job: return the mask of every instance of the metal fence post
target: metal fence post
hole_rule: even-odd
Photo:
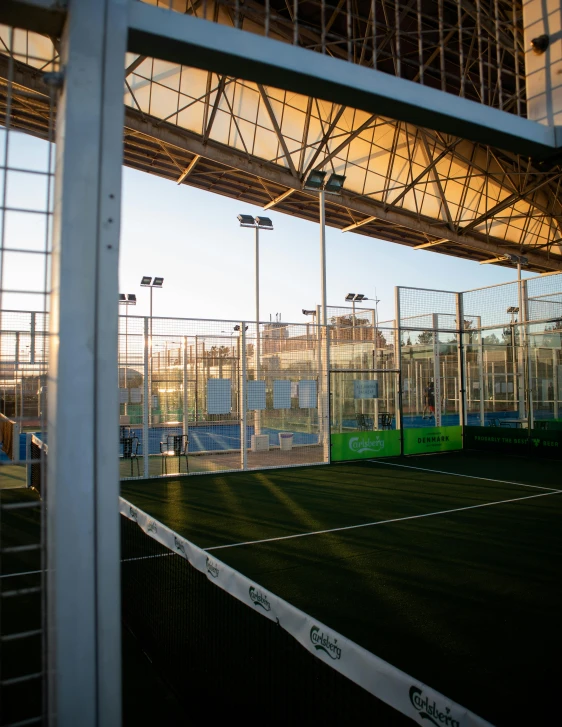
[[[149,478],[149,441],[150,419],[150,409],[151,411],[149,372],[150,368],[149,361],[149,319],[144,316],[144,345],[143,349],[144,353],[143,372],[143,441],[142,445],[143,459],[143,477]]]
[[[396,415],[396,428],[402,431],[402,379],[401,375],[402,367],[401,341],[400,306],[400,289],[397,285],[395,288],[395,323],[394,340],[395,366],[399,372],[397,384],[396,401],[395,405]],[[401,435],[401,454],[405,453],[404,452],[403,432]]]
[[[120,551],[118,428],[118,265],[123,147],[123,71],[127,38],[127,3],[123,0],[81,0],[69,3],[60,49],[62,70],[57,111],[50,330],[52,343],[49,358],[47,531],[49,659],[49,723],[61,727],[117,727],[121,722]]]
[[[467,425],[466,398],[466,370],[467,370],[465,358],[464,333],[464,314],[462,297],[462,293],[456,293],[456,304],[458,327],[458,377],[459,385],[458,389],[459,405],[459,423],[463,426]]]
[[[240,369],[239,396],[240,422],[240,435],[241,469],[246,470],[247,466],[246,430],[247,428],[247,363],[246,338],[245,323],[241,321],[240,328],[240,341],[241,353],[240,358],[241,362]]]

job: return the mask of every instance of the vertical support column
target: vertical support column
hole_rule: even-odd
[[[459,384],[458,388],[459,406],[459,422],[462,426],[466,426],[467,422],[466,408],[466,367],[464,337],[464,315],[462,293],[457,293],[456,307],[458,326],[458,380]]]
[[[61,727],[117,727],[121,722],[120,551],[117,364],[118,264],[123,146],[123,88],[127,30],[125,0],[82,0],[70,3],[61,42],[62,82],[57,113],[51,297],[48,423],[49,444],[47,506],[47,532],[49,723]],[[86,446],[67,446],[78,437]]]
[[[528,427],[530,431],[534,426],[534,401],[532,354],[531,338],[529,329],[528,316],[528,299],[527,284],[526,280],[522,280],[519,285],[521,306],[520,311],[520,315],[522,323],[520,335],[520,344],[522,339],[523,347],[520,346],[521,352],[520,357],[521,361],[520,374],[523,392],[525,391],[525,384],[527,388],[527,411]],[[525,417],[525,397],[523,397],[523,402],[520,406],[520,418]],[[525,364],[525,351],[526,353],[526,367]],[[527,369],[525,378],[525,368]]]
[[[188,436],[188,358],[188,341],[187,336],[184,337],[183,354],[183,365],[182,386],[183,402],[182,400],[183,422],[182,434]]]
[[[260,379],[261,371],[261,351],[260,328],[259,285],[259,228],[256,224],[255,231],[255,321],[256,328],[255,339],[255,378],[256,382]],[[254,431],[255,435],[261,435],[261,411],[256,408],[254,415]]]
[[[149,438],[150,416],[151,405],[150,398],[151,393],[149,355],[149,318],[144,317],[144,352],[143,393],[143,443],[142,447],[143,455],[143,474],[145,478],[149,478]]]
[[[399,287],[395,287],[395,324],[394,341],[395,367],[400,372],[396,384],[397,388],[396,393],[395,409],[396,413],[396,429],[402,429],[402,409],[401,405],[402,399],[402,394],[401,390],[402,384],[401,372],[402,360],[401,342],[400,305],[400,296]],[[403,437],[401,438],[402,444],[402,454],[403,452]]]
[[[241,457],[240,462],[242,471],[247,469],[247,452],[246,441],[247,419],[247,362],[246,339],[245,322],[240,322],[240,332],[239,336],[240,344],[240,371],[239,394],[240,424],[240,451]]]
[[[442,401],[441,378],[440,353],[439,345],[438,314],[433,313],[433,360],[434,382],[435,408],[435,426],[437,427],[441,426],[442,420]]]
[[[31,312],[30,331],[30,364],[34,365],[36,362],[36,312]]]
[[[552,353],[553,361],[553,417],[555,420],[558,419],[559,411],[559,388],[560,384],[558,359],[557,354],[557,350],[553,349]]]
[[[484,361],[483,338],[483,334],[481,324],[481,316],[478,316],[478,368],[479,396],[480,426],[485,426],[485,408],[484,393],[485,395],[484,386]]]

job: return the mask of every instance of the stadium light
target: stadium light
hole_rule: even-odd
[[[126,319],[125,330],[125,355],[124,378],[124,388],[128,389],[127,380],[128,347],[128,307],[131,305],[136,305],[136,294],[119,294],[119,305],[125,305],[125,315]],[[128,416],[128,404],[126,400],[124,403],[124,415]]]
[[[353,301],[355,298],[355,294],[353,293],[348,293],[345,298],[346,301]]]
[[[317,311],[313,310],[302,309],[302,314],[306,316],[315,316]]]
[[[318,170],[313,170],[309,175],[305,183],[305,189],[319,190],[323,187],[325,176],[326,178],[326,172]]]
[[[332,173],[327,182],[324,188],[327,193],[336,194],[341,193],[346,176]]]
[[[325,193],[334,194],[341,194],[346,177],[345,175],[331,174],[327,182],[325,182],[326,172],[321,170],[312,170],[308,176],[304,184],[304,189],[318,191],[319,197],[320,235],[321,290],[322,316],[321,324],[327,327],[327,294],[326,271],[325,228]]]
[[[256,359],[255,368],[255,378],[257,381],[260,370],[260,331],[259,327],[260,319],[259,296],[259,230],[273,230],[273,224],[270,218],[263,216],[258,216],[254,217],[246,214],[239,214],[237,217],[241,227],[252,227],[255,231],[255,311],[256,331],[255,354]],[[255,410],[255,435],[261,434],[260,421],[261,414],[259,410]]]
[[[140,285],[143,287],[149,287],[150,291],[150,320],[151,338],[152,336],[152,323],[153,299],[152,292],[154,287],[161,289],[165,278],[161,277],[143,276]],[[135,302],[136,304],[136,296],[134,296]]]
[[[255,227],[255,221],[252,215],[239,214],[237,218],[239,221],[241,226],[246,227]]]

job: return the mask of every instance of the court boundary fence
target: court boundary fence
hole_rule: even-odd
[[[169,551],[182,557],[195,569],[206,576],[208,581],[285,631],[313,656],[400,713],[423,725],[429,712],[439,719],[439,715],[448,715],[449,724],[457,724],[461,727],[491,727],[490,723],[391,665],[270,592],[192,543],[124,499],[120,497],[120,514],[137,525],[144,533]],[[221,643],[221,650],[228,650],[227,644]],[[123,596],[124,608],[126,613],[125,595]]]

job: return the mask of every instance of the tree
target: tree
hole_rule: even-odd
[[[429,344],[433,344],[434,339],[434,335],[432,331],[424,331],[418,335],[418,342],[421,344],[427,345]]]

